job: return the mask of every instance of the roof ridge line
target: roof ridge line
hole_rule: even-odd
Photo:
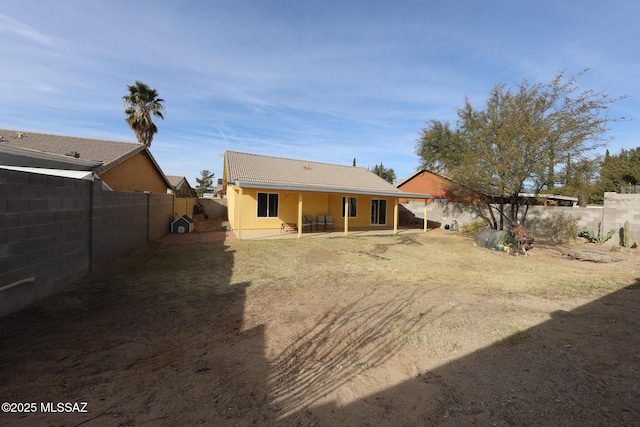
[[[0,135],[6,138],[8,136],[1,133],[5,132],[9,132],[12,134],[18,134],[20,133],[24,135],[23,138],[28,136],[29,134],[33,134],[45,136],[49,136],[87,140],[103,142],[111,142],[121,144],[133,144],[144,145],[137,142],[121,141],[110,139],[102,139],[94,137],[88,137],[68,135],[62,134],[50,133],[46,133],[34,131],[19,130],[5,129],[0,129]]]
[[[285,157],[276,156],[242,152],[231,150],[224,150],[229,153],[234,153],[238,154],[251,156],[264,157],[273,159],[293,161],[303,163],[311,163],[325,165],[342,167],[363,169],[368,170],[369,169],[361,166],[353,166],[343,165],[332,163],[309,160],[297,159]]]

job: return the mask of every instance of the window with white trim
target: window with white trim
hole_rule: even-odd
[[[349,197],[349,208],[348,206],[349,212],[349,217],[357,217],[357,198],[355,197]],[[342,209],[341,213],[343,218],[345,217],[345,205],[346,197],[342,197]]]
[[[387,205],[387,200],[383,199],[371,199],[371,225],[386,225]]]
[[[257,193],[257,217],[278,217],[278,200],[279,198],[277,193]]]

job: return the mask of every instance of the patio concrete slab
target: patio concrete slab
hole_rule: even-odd
[[[298,233],[294,231],[288,231],[282,232],[279,230],[274,229],[270,230],[242,230],[241,236],[242,240],[277,239],[285,239],[298,238]],[[338,237],[345,237],[344,229],[330,232],[306,232],[302,233],[302,238],[315,238]],[[348,232],[347,236],[360,236],[383,235],[394,235],[394,230],[355,230]],[[399,228],[397,234],[409,234],[422,233],[425,231],[421,228]]]

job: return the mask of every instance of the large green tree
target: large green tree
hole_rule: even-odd
[[[577,162],[587,158],[594,150],[605,145],[607,141],[606,135],[612,119],[608,116],[609,109],[619,98],[611,98],[606,93],[578,89],[575,77],[565,78],[564,73],[560,73],[548,83],[533,84],[527,78],[512,89],[503,84],[497,84],[490,91],[484,106],[478,109],[466,98],[463,107],[457,110],[458,119],[455,125],[435,120],[430,121],[417,140],[416,153],[421,158],[421,168],[443,168],[455,183],[453,191],[471,193],[487,202],[495,227],[504,228],[505,219],[512,225],[525,223],[529,199],[522,193],[539,194],[541,190],[553,188],[556,178],[556,168],[560,161],[570,158]],[[505,212],[505,203],[511,207]]]
[[[389,168],[385,168],[381,161],[380,166],[376,164],[372,171],[375,174],[386,180],[388,182],[392,184],[396,180],[396,176],[394,170]]]
[[[157,89],[152,89],[147,85],[137,80],[134,85],[127,86],[130,93],[122,97],[125,107],[126,120],[132,130],[135,132],[138,142],[150,147],[154,136],[158,130],[152,119],[152,116],[164,119],[163,113],[164,109],[164,100],[158,97],[158,93]]]
[[[607,152],[603,161],[600,173],[600,190],[603,192],[611,191],[620,192],[622,186],[640,185],[640,147],[628,150],[622,149],[619,155],[611,155]]]

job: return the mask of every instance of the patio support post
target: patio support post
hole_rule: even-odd
[[[344,210],[345,214],[344,219],[344,235],[346,236],[348,233],[348,228],[349,208],[349,197],[348,195],[344,197],[345,201]]]
[[[242,215],[241,209],[243,202],[242,204],[243,191],[241,186],[238,190],[237,206],[237,210],[238,220],[237,219],[238,233],[237,237],[240,241],[242,238],[242,225],[241,221]]]
[[[394,207],[394,234],[397,234],[398,232],[399,212],[399,199],[397,198],[395,198]]]
[[[297,237],[300,238],[302,237],[303,225],[302,221],[303,219],[303,195],[301,191],[297,194],[299,195],[298,200],[297,224]]]
[[[428,215],[427,210],[428,203],[428,199],[424,199],[424,223],[423,228],[424,226],[424,232],[427,232],[427,226],[428,218],[427,220]]]

